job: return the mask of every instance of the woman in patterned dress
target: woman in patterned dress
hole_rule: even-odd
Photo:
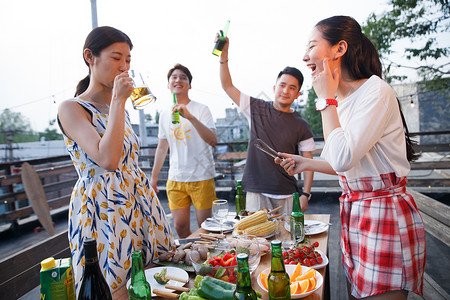
[[[83,239],[91,236],[97,240],[100,267],[112,291],[125,284],[131,273],[131,253],[135,250],[142,250],[144,262],[146,266],[160,254],[174,247],[174,239],[164,211],[149,181],[138,165],[139,141],[132,129],[128,113],[125,109],[125,104],[133,89],[133,83],[127,72],[130,66],[132,43],[126,34],[112,27],[97,27],[89,34],[84,45],[83,58],[89,69],[89,75],[78,84],[75,98],[63,102],[58,109],[58,119],[68,150],[78,174],[79,178],[73,190],[69,210],[69,238],[72,255],[77,291],[82,278],[84,263]]]
[[[410,170],[409,160],[415,158],[398,101],[391,87],[381,79],[382,68],[379,56],[374,46],[362,32],[359,24],[352,17],[336,16],[320,21],[313,30],[303,59],[312,71],[313,86],[318,97],[315,108],[321,111],[325,144],[321,155],[324,160],[315,160],[284,154],[285,160],[276,160],[291,175],[307,170],[338,175],[343,194],[340,198],[341,224],[341,246],[344,270],[347,278],[349,298],[386,299],[406,299],[409,290],[422,296],[425,261],[425,234],[422,220],[414,200],[406,191],[407,176]]]

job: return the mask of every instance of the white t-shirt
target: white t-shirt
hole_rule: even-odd
[[[337,110],[341,127],[334,129],[330,134],[325,144],[321,157],[328,161],[337,173],[346,177],[351,188],[358,189],[355,179],[366,177],[372,177],[375,190],[383,187],[379,175],[395,172],[397,177],[407,176],[410,170],[410,165],[407,159],[405,138],[403,126],[397,100],[393,90],[389,85],[377,76],[372,76],[357,90],[353,94],[339,102]]]
[[[181,182],[194,182],[206,180],[214,178],[215,174],[213,154],[212,147],[202,139],[190,121],[180,116],[180,124],[172,124],[172,111],[169,109],[163,111],[160,116],[158,138],[167,140],[169,144],[169,162],[170,166],[168,176],[169,180]],[[211,129],[215,129],[215,127],[211,112],[207,106],[191,100],[186,106],[190,113],[198,119],[202,124]]]

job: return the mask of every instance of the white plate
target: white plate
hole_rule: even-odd
[[[149,282],[152,291],[156,289],[164,290],[170,292],[174,292],[174,290],[168,289],[166,289],[164,285],[158,284],[154,278],[154,273],[160,273],[164,268],[168,269],[166,274],[168,274],[172,275],[181,279],[185,279],[187,283],[189,279],[188,273],[185,271],[179,268],[175,267],[153,267],[155,268],[150,268],[145,270],[145,274],[147,282]],[[186,284],[173,280],[169,280],[168,284],[169,284],[177,286],[183,286]],[[131,278],[127,282],[127,290],[131,282]],[[153,297],[157,296],[152,292],[152,297]]]
[[[291,295],[291,299],[298,299],[303,298],[313,293],[321,287],[323,283],[323,278],[321,274],[317,271],[315,271],[316,273],[316,286],[313,290],[306,293],[301,294]],[[287,272],[289,276],[295,271],[296,265],[285,265],[286,271]],[[262,289],[267,292],[268,292],[264,287],[261,282],[261,280],[260,276],[257,276],[257,282],[261,289]],[[302,266],[302,273],[304,273],[310,269],[312,269],[311,268],[304,266]],[[261,273],[269,274],[269,268],[265,269]]]
[[[320,269],[326,266],[327,264],[328,266],[329,261],[326,255],[321,251],[317,249],[314,251],[317,251],[321,256],[323,260],[324,261],[320,264],[317,264],[313,266],[310,267],[314,269],[317,269],[315,270]]]
[[[305,235],[314,235],[322,233],[328,230],[329,225],[325,223],[319,221],[309,220],[305,220]],[[289,233],[290,231],[290,226],[289,222],[285,222],[285,228]],[[311,226],[313,227],[308,227]]]
[[[201,228],[202,228],[208,231],[215,232],[220,232],[221,230],[221,228],[219,224],[216,224],[212,222],[207,222],[206,220],[201,224]],[[234,224],[238,222],[237,220],[227,219],[226,223],[223,224],[222,227],[223,232],[225,233],[233,231],[234,227],[233,226]],[[230,225],[229,221],[233,222],[233,225],[231,225]]]

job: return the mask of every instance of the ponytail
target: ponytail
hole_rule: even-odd
[[[413,147],[417,145],[417,142],[411,139],[414,135],[410,134],[407,125],[406,121],[404,117],[399,99],[397,97],[397,101],[403,125],[405,137],[406,144],[407,160],[411,162],[416,160],[419,158],[420,154],[415,153],[415,151]]]
[[[90,81],[90,75],[87,75],[86,77],[79,82],[77,86],[75,95],[74,96],[76,97],[83,93],[85,91],[86,91],[89,85]]]

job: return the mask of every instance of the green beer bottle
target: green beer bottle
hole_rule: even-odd
[[[233,300],[256,300],[257,296],[255,292],[252,287],[248,261],[248,254],[244,253],[237,254],[237,264],[238,262],[237,270],[238,274],[237,275],[237,280],[236,289],[233,295]]]
[[[291,239],[295,246],[296,245],[300,243],[303,242],[305,234],[304,233],[304,215],[302,211],[298,193],[294,193],[293,196],[293,208],[291,213],[290,224],[290,229]]]
[[[213,48],[212,54],[217,55],[215,56],[220,56],[222,52],[222,50],[226,42],[225,36],[226,38],[227,34],[227,33],[230,21],[228,19],[227,21],[224,29],[220,31],[219,38],[215,45],[214,50]]]
[[[178,110],[174,110],[176,111],[172,113],[172,123],[175,124],[179,124],[179,121],[180,115]],[[173,93],[173,105],[176,105],[177,103],[176,95],[177,94]]]
[[[239,214],[240,212],[245,210],[246,208],[246,200],[245,196],[243,192],[242,185],[240,180],[237,181],[236,195],[235,199],[236,205],[236,219],[240,219],[239,216]]]
[[[272,257],[271,260],[271,271],[268,277],[268,286],[269,300],[282,300],[291,299],[290,288],[290,280],[288,275],[286,272],[282,254],[281,241],[275,240],[271,242]]]
[[[129,300],[151,300],[151,288],[149,284],[146,279],[142,260],[141,251],[133,251],[132,256],[132,263],[131,282],[128,290]]]

